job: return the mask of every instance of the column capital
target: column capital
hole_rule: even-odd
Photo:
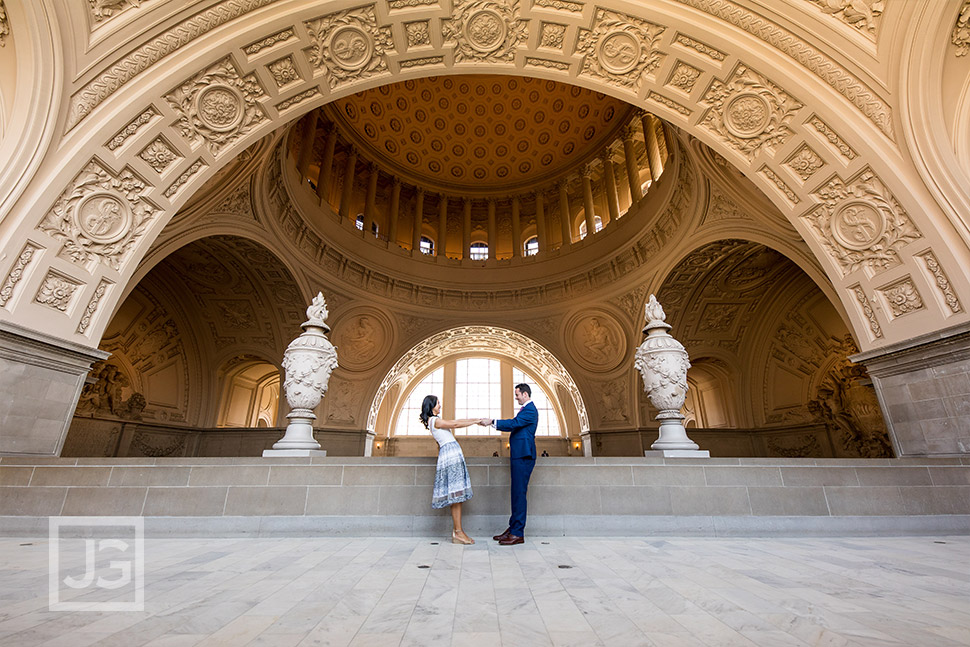
[[[377,163],[372,161],[368,163],[368,169],[371,173],[375,173],[379,171],[379,167]]]
[[[569,180],[564,177],[559,179],[556,183],[556,187],[560,190],[564,190],[568,188]]]
[[[416,190],[417,195],[424,196],[425,190],[423,187],[417,185]]]
[[[400,187],[402,183],[402,180],[397,176],[392,176],[392,183],[394,187]]]
[[[622,138],[624,141],[631,140],[635,137],[636,129],[632,124],[628,124],[622,128],[620,133]]]
[[[347,149],[348,154],[350,155],[357,156],[359,151],[358,151],[357,147],[353,144],[348,144]]]
[[[580,172],[580,176],[587,179],[591,177],[592,173],[592,169],[590,164],[586,163],[581,167]]]

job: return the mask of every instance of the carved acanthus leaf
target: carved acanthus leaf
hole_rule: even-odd
[[[660,65],[664,56],[660,50],[660,37],[666,28],[623,13],[597,9],[592,29],[580,31],[575,51],[584,56],[581,73],[600,78],[610,83],[638,91],[643,77],[655,71]]]
[[[387,52],[393,48],[393,39],[390,27],[379,27],[375,10],[373,6],[338,12],[305,23],[310,41],[309,57],[312,65],[327,70],[329,87],[333,88],[346,83],[388,73]]]
[[[527,21],[521,18],[521,0],[509,0],[502,2],[491,0],[456,0],[453,7],[452,17],[443,21],[442,31],[445,44],[454,46],[455,62],[513,62],[516,50],[527,38]]]

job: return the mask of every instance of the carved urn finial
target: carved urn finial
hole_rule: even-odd
[[[317,418],[313,412],[326,392],[331,373],[338,365],[336,349],[325,335],[330,331],[325,321],[329,313],[321,291],[312,301],[307,310],[308,320],[302,324],[304,332],[290,343],[284,353],[282,365],[285,375],[283,389],[291,411],[287,416],[289,422],[284,437],[273,445],[273,450],[319,450],[320,446],[313,437],[312,422]]]
[[[684,416],[679,412],[684,404],[688,387],[687,372],[690,367],[688,355],[683,346],[667,332],[671,327],[665,320],[666,316],[655,295],[651,294],[645,308],[646,324],[643,331],[647,336],[638,348],[635,357],[635,367],[641,374],[648,399],[658,411],[657,420],[661,422],[659,439],[650,446],[654,450],[680,450],[695,451],[699,449],[697,444],[690,440],[683,425]]]

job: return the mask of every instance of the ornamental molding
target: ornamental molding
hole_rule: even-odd
[[[687,64],[682,61],[678,61],[676,66],[671,73],[666,85],[674,88],[689,95],[693,90],[696,83],[701,73],[699,69]]]
[[[81,265],[93,260],[103,263],[116,270],[120,268],[125,256],[147,229],[156,215],[156,207],[143,196],[150,187],[127,166],[116,175],[108,171],[98,161],[92,161],[75,178],[71,186],[65,190],[39,225],[39,229],[62,243],[62,255]]]
[[[693,112],[691,109],[669,98],[655,92],[651,91],[647,98],[648,99],[665,106],[686,117],[689,117]]]
[[[924,308],[923,300],[911,278],[908,276],[892,284],[878,289],[877,291],[888,305],[893,319]]]
[[[330,88],[388,73],[387,52],[393,49],[393,40],[390,27],[379,27],[374,4],[369,6],[334,13],[304,23],[309,36],[310,47],[307,51],[310,62],[315,68],[324,69]]]
[[[534,0],[534,6],[562,11],[576,13],[581,13],[584,7],[584,3],[567,0]]]
[[[836,133],[816,115],[812,115],[808,122],[813,127],[820,133],[825,140],[829,142],[840,155],[849,161],[854,160],[857,156],[854,150]]]
[[[27,243],[14,264],[6,278],[0,291],[0,307],[5,307],[12,296],[17,284],[19,283],[27,266],[31,263],[35,255],[41,248],[31,243]]]
[[[184,139],[194,146],[204,145],[215,158],[235,141],[247,135],[268,119],[258,101],[266,96],[254,73],[242,78],[228,57],[187,80],[165,96],[165,100],[178,116],[176,127]]]
[[[278,88],[281,88],[291,83],[302,80],[293,60],[292,56],[286,56],[267,65],[267,68],[275,81]]]
[[[784,164],[791,169],[793,173],[799,177],[803,183],[808,181],[817,171],[823,167],[825,163],[819,155],[806,144],[804,144],[798,149],[788,158]]]
[[[736,4],[730,0],[675,0],[681,3],[712,15],[752,34],[790,57],[817,76],[850,101],[892,141],[894,138],[891,108],[874,91],[829,57],[792,33]]]
[[[850,288],[859,304],[863,314],[868,322],[869,326],[874,338],[882,338],[883,334],[881,327],[877,319],[873,308],[867,296],[861,286],[858,284]]]
[[[154,171],[160,175],[175,161],[182,158],[181,154],[176,153],[164,138],[158,137],[137,155],[150,166]]]
[[[134,135],[144,126],[152,121],[160,113],[152,106],[150,106],[133,120],[113,138],[107,144],[107,149],[114,151],[123,145],[128,139]]]
[[[763,165],[759,171],[761,173],[778,188],[778,189],[787,199],[793,205],[799,204],[800,200],[796,193],[769,167],[767,165]]]
[[[200,160],[196,160],[193,164],[176,179],[163,193],[166,198],[171,199],[197,172],[207,165]]]
[[[531,67],[536,67],[566,71],[570,70],[570,64],[565,62],[546,59],[533,57],[525,57],[525,65]]]
[[[212,30],[253,10],[271,4],[277,0],[225,0],[174,26],[164,33],[138,48],[113,64],[71,97],[66,130],[71,130],[106,99],[136,76],[181,47]]]
[[[433,56],[429,57],[424,57],[399,61],[399,67],[403,69],[415,67],[420,67],[429,65],[444,64],[444,56]]]
[[[430,20],[421,20],[404,23],[405,33],[407,40],[407,45],[409,49],[411,48],[431,45],[430,24]]]
[[[970,48],[970,0],[966,0],[960,11],[957,21],[952,33],[951,40],[952,44],[956,46],[955,56],[959,57],[966,56]]]
[[[81,284],[53,271],[49,271],[43,281],[35,298],[35,302],[44,305],[61,312],[66,312],[78,288]]]
[[[319,95],[320,93],[318,87],[315,86],[276,104],[277,112],[281,113],[290,108],[308,99]]]
[[[415,7],[433,5],[438,4],[438,0],[389,0],[388,5],[390,9],[405,9]]]
[[[853,27],[871,41],[875,42],[880,19],[887,0],[804,0],[814,5],[823,13],[831,16]]]
[[[821,203],[816,209],[804,216],[818,240],[835,260],[843,276],[864,267],[874,272],[880,272],[900,264],[899,251],[901,247],[922,237],[916,226],[882,181],[877,177],[869,166],[847,182],[836,176],[813,194]]]
[[[96,27],[128,10],[140,7],[142,3],[149,0],[87,0],[89,10],[92,20]]]
[[[490,0],[455,0],[451,17],[443,21],[442,33],[445,44],[453,46],[455,63],[470,62],[499,62],[512,63],[517,49],[527,40],[527,21],[521,18],[521,0],[508,0],[501,2]]]
[[[933,252],[928,251],[919,255],[923,260],[929,272],[932,276],[935,284],[940,291],[944,301],[952,313],[956,314],[962,311],[962,307],[946,275]]]
[[[109,280],[102,279],[91,298],[87,306],[76,330],[77,334],[85,334],[87,329],[94,314],[97,310],[103,297],[111,284]]]
[[[542,22],[540,28],[539,47],[562,50],[564,43],[567,26],[562,24],[546,22]]]
[[[580,73],[602,79],[611,84],[638,91],[644,76],[654,72],[661,64],[665,56],[660,50],[660,37],[666,28],[620,12],[597,9],[592,28],[580,30],[575,52],[584,57]]]
[[[294,37],[294,31],[290,28],[288,28],[246,46],[243,50],[249,56],[255,55],[264,49],[269,48],[286,41]]]
[[[712,59],[719,62],[724,60],[726,55],[722,52],[682,33],[678,33],[674,41],[680,44]]]
[[[700,124],[728,145],[737,150],[750,161],[762,150],[769,150],[773,154],[775,149],[785,144],[794,133],[789,126],[795,114],[804,105],[763,76],[741,63],[726,82],[713,79],[702,101],[711,106]]]

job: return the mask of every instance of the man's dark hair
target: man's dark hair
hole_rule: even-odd
[[[527,394],[531,399],[531,389],[528,384],[522,383],[515,386],[514,388],[519,390],[521,392]]]

